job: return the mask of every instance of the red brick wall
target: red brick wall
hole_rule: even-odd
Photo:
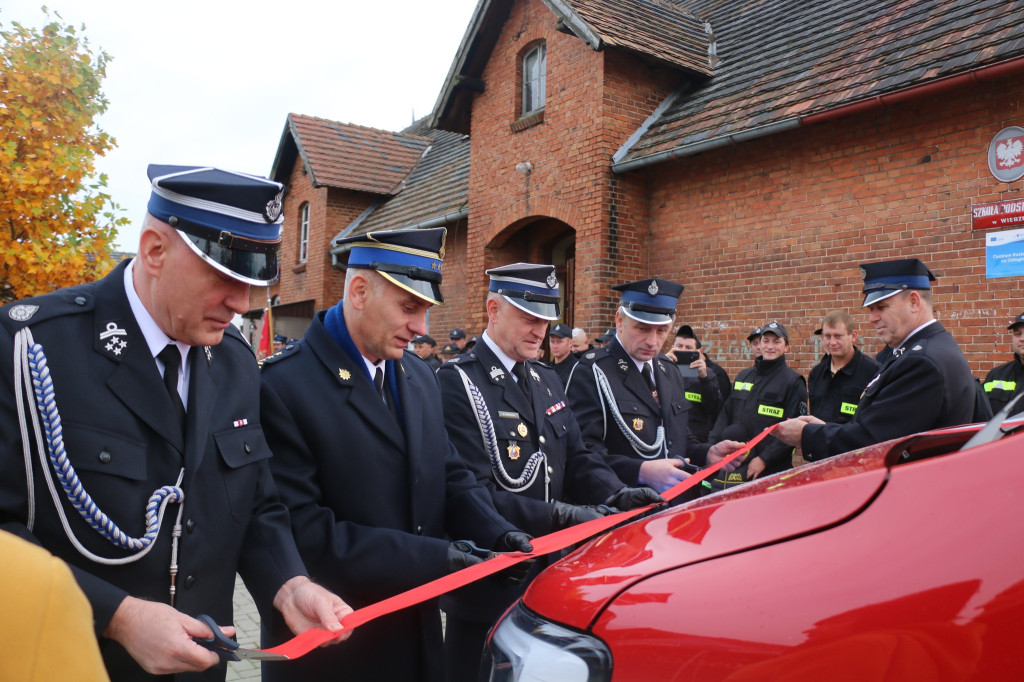
[[[284,217],[280,255],[281,281],[270,288],[271,295],[278,294],[282,304],[313,299],[317,310],[330,307],[343,296],[344,273],[331,266],[330,248],[332,239],[344,228],[361,215],[377,197],[364,193],[340,189],[314,188],[298,159],[287,182],[289,189],[284,201]],[[308,202],[310,207],[310,224],[307,262],[303,264],[299,262],[300,213],[302,205]],[[265,288],[253,288],[250,294],[250,307],[265,307],[267,294]]]
[[[785,324],[791,336],[790,364],[807,373],[822,353],[813,332],[828,309],[843,308],[853,313],[861,330],[863,349],[873,354],[881,346],[862,308],[860,262],[920,256],[940,279],[933,291],[938,317],[957,339],[979,378],[993,365],[1008,360],[1007,320],[1024,309],[1021,278],[985,279],[984,232],[971,233],[970,205],[1024,196],[1020,183],[1006,184],[994,179],[987,167],[987,147],[993,136],[1005,126],[1019,124],[1024,79],[1018,77],[801,129],[640,170],[651,184],[649,261],[652,273],[685,283],[679,317],[699,330],[712,355],[733,373],[749,363],[744,340],[749,328],[774,317]]]
[[[644,248],[647,204],[642,178],[616,178],[609,172],[610,157],[679,82],[679,75],[617,50],[595,52],[577,37],[556,31],[556,16],[539,0],[520,0],[515,2],[483,74],[487,89],[474,97],[471,129],[470,226],[465,263],[467,298],[473,305],[463,316],[468,329],[486,326],[483,302],[486,291],[485,268],[510,262],[516,249],[531,238],[531,225],[546,217],[558,219],[575,230],[577,267],[575,323],[594,335],[608,326],[615,308],[605,294],[614,283],[642,277],[647,270]],[[515,133],[510,129],[519,114],[519,61],[525,47],[543,39],[547,45],[546,98],[543,122]],[[518,162],[532,162],[533,172],[527,177],[514,171]]]

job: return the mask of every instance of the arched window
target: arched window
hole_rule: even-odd
[[[300,211],[300,225],[299,238],[298,259],[300,263],[306,262],[308,257],[309,227],[309,217],[310,211],[308,202],[302,204]]]
[[[522,65],[522,116],[543,108],[545,104],[546,76],[546,47],[544,43],[540,43],[531,49],[524,55]]]

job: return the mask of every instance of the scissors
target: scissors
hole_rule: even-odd
[[[213,618],[205,613],[196,617],[211,629],[213,636],[208,638],[192,637],[196,643],[216,653],[223,659],[228,661],[253,660],[288,660],[288,656],[254,649],[240,648],[238,642],[223,634]]]

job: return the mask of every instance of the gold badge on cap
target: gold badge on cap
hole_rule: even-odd
[[[517,429],[518,434],[522,437],[526,437],[528,434],[528,427],[522,422],[518,424]]]
[[[521,448],[515,443],[511,443],[508,447],[508,453],[509,459],[515,461],[520,457]]]
[[[643,419],[638,417],[633,420],[633,427],[635,431],[640,431],[643,429],[644,423]]]

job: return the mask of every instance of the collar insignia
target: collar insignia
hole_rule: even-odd
[[[346,382],[351,379],[351,373],[348,369],[340,368],[338,372],[339,379]]]
[[[529,367],[529,372],[531,376],[534,380],[536,382],[540,382],[540,377],[537,372],[532,368],[534,367]]]
[[[100,341],[107,341],[103,349],[115,356],[120,356],[127,347],[127,342],[123,337],[127,337],[127,332],[123,329],[118,327],[116,322],[108,322],[104,331],[99,334]]]
[[[623,359],[619,358],[617,362],[619,370],[623,372],[627,372],[629,367],[628,363]]]
[[[496,366],[492,365],[490,369],[490,376],[491,380],[496,382],[505,378],[505,372],[501,369]]]

